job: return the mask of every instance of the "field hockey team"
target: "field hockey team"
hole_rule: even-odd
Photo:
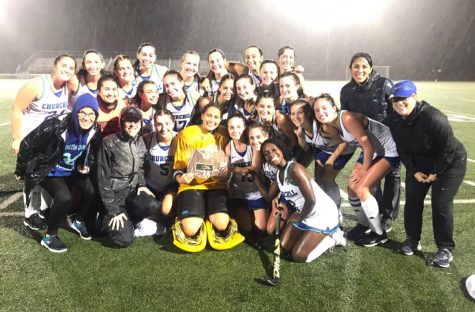
[[[157,50],[151,43],[143,43],[138,48],[135,62],[125,55],[116,55],[111,73],[106,71],[104,57],[96,50],[85,51],[79,71],[74,57],[63,53],[55,59],[52,73],[30,79],[19,91],[12,109],[12,149],[17,156],[16,177],[24,180],[25,225],[34,230],[47,230],[40,244],[54,253],[68,250],[57,234],[63,220],[85,240],[108,234],[115,246],[128,247],[136,237],[164,235],[171,229],[174,246],[189,252],[199,252],[208,245],[217,250],[229,249],[245,241],[260,250],[264,238],[281,228],[281,248],[296,262],[309,262],[336,246],[345,246],[347,238],[358,245],[371,247],[386,243],[394,221],[398,217],[400,197],[400,159],[406,167],[406,200],[404,214],[406,240],[400,244],[399,252],[407,256],[421,250],[422,213],[425,197],[430,187],[434,237],[438,250],[432,262],[436,267],[448,267],[453,259],[453,201],[466,172],[466,153],[462,144],[456,139],[445,115],[418,98],[415,84],[407,80],[395,83],[375,72],[370,54],[357,52],[350,60],[351,81],[344,85],[340,94],[341,110],[331,94],[309,95],[305,87],[304,68],[295,62],[296,53],[293,47],[285,46],[278,50],[277,60],[265,59],[259,46],[251,45],[245,51],[245,64],[227,62],[224,52],[215,48],[208,53],[209,73],[203,77],[199,75],[200,55],[194,51],[184,52],[180,68],[173,70],[156,64]],[[341,192],[335,178],[358,150],[348,182],[347,195],[357,221],[351,229],[342,229]],[[306,167],[313,163],[315,169],[312,177]]]

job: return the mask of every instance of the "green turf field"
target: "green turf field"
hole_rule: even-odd
[[[436,250],[432,237],[430,206],[426,206],[422,243],[423,252],[410,257],[401,256],[395,252],[405,237],[403,228],[402,211],[389,236],[391,241],[381,247],[363,248],[350,243],[344,248],[337,248],[310,264],[296,264],[283,259],[281,269],[281,285],[277,287],[264,286],[257,282],[268,272],[272,257],[272,238],[266,241],[266,250],[260,252],[244,244],[227,251],[219,252],[208,249],[198,254],[184,254],[171,245],[171,237],[137,239],[131,247],[122,250],[111,248],[107,239],[84,241],[67,229],[61,229],[59,233],[69,250],[63,254],[52,254],[38,244],[43,233],[27,230],[22,224],[22,204],[19,198],[11,204],[5,202],[21,190],[21,184],[13,178],[15,158],[10,152],[11,137],[9,124],[11,105],[15,94],[14,87],[5,89],[0,82],[0,311],[321,311],[475,311],[475,303],[466,298],[461,289],[461,279],[475,272],[475,184],[462,183],[455,207],[455,238],[457,246],[450,269],[439,269],[426,265]],[[475,159],[475,114],[472,108],[475,103],[475,83],[435,83],[417,82],[420,97],[458,120],[452,123],[456,135],[465,145],[470,159]],[[337,98],[343,82],[307,82],[309,87],[317,93],[330,92]],[[475,182],[475,162],[468,162],[467,182]],[[354,222],[350,208],[344,208],[345,226],[352,226]],[[340,174],[340,188],[345,189],[345,171]]]

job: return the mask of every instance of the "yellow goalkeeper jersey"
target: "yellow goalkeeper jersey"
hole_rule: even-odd
[[[212,145],[216,145],[218,149],[224,151],[225,147],[229,140],[227,131],[224,127],[220,126],[214,131],[210,132],[197,125],[185,127],[177,136],[177,143],[174,161],[174,170],[178,170],[186,172],[188,163],[195,149],[202,149]],[[206,179],[195,178],[188,184],[180,184],[179,186],[178,193],[187,190],[193,189],[197,190],[220,189],[226,189],[227,187],[226,181],[222,181],[214,177]]]

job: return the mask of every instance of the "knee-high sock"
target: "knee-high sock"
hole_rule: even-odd
[[[309,254],[305,262],[308,263],[314,260],[324,253],[326,251],[332,247],[336,245],[336,241],[329,236],[327,235]]]
[[[361,204],[360,200],[356,197],[349,197],[348,199],[354,211],[358,223],[364,226],[368,226],[369,224],[368,218],[366,216],[361,206]]]
[[[378,203],[377,202],[375,198],[371,195],[366,201],[361,201],[361,206],[369,222],[369,223],[371,230],[379,235],[383,234],[383,230],[381,226],[381,217],[379,213]]]

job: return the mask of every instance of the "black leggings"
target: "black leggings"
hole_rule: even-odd
[[[73,175],[68,177],[46,177],[39,185],[45,189],[53,198],[53,203],[48,214],[47,222],[48,228],[47,233],[53,235],[57,233],[61,220],[65,217],[71,206],[73,201],[73,198],[71,190],[73,187],[79,190],[81,197],[81,204],[77,213],[77,220],[82,222],[85,213],[90,205],[94,195],[94,190],[91,182],[88,176]]]

